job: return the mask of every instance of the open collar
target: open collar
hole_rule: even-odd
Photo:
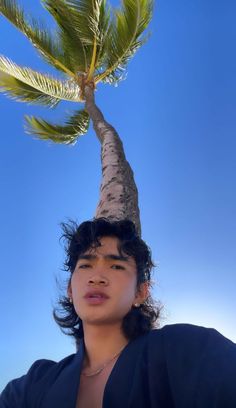
[[[135,380],[134,373],[138,368],[140,357],[142,353],[140,353],[142,346],[147,342],[143,340],[148,336],[143,335],[127,344],[121,353],[116,362],[109,377],[104,390],[103,401],[103,408],[114,408],[127,407],[129,406],[128,401],[132,401],[133,384]],[[85,349],[84,343],[82,340],[78,350],[71,360],[68,365],[62,366],[62,367],[56,379],[48,391],[42,408],[51,408],[55,406],[58,408],[75,408],[79,386],[83,360],[84,359]]]

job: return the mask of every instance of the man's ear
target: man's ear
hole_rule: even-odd
[[[135,302],[141,304],[145,302],[148,297],[150,293],[150,282],[144,282],[140,284],[137,290],[136,296],[135,298]]]
[[[67,295],[71,300],[72,298],[72,293],[71,282],[69,282],[68,285],[67,291]]]

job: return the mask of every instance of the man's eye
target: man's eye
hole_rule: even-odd
[[[85,269],[90,267],[90,264],[81,264],[77,266],[79,267],[77,268],[81,269]]]
[[[115,264],[111,266],[113,269],[124,270],[125,268],[123,265]]]

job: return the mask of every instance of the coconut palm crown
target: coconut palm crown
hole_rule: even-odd
[[[41,0],[42,5],[52,16],[57,24],[54,32],[45,27],[43,23],[27,15],[21,6],[14,0],[0,0],[0,12],[27,37],[45,61],[50,64],[60,72],[59,78],[37,72],[27,67],[21,67],[6,57],[0,55],[0,90],[10,97],[18,101],[50,107],[55,107],[63,100],[81,103],[85,105],[65,119],[64,124],[55,124],[38,117],[25,116],[25,129],[27,133],[35,135],[40,138],[58,143],[74,144],[79,136],[86,133],[91,119],[102,149],[102,179],[100,200],[96,213],[96,217],[104,216],[113,219],[121,219],[128,218],[132,220],[140,233],[140,226],[137,189],[133,177],[133,173],[125,157],[122,143],[115,129],[106,122],[100,110],[95,103],[94,92],[99,82],[116,84],[123,78],[129,61],[138,49],[147,39],[147,35],[143,34],[151,19],[153,6],[152,0],[124,0],[119,10],[105,4],[107,0]]]

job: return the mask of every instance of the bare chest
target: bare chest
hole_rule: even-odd
[[[102,408],[103,397],[106,384],[114,364],[96,376],[88,377],[81,375],[80,384],[77,399],[76,408]]]

